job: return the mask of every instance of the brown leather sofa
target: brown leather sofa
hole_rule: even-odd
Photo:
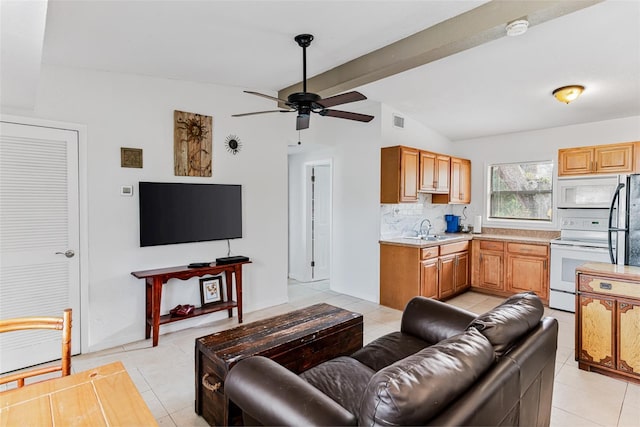
[[[242,409],[245,425],[398,425],[549,426],[550,420],[558,326],[556,319],[543,317],[543,305],[534,293],[522,293],[509,298],[499,306],[480,316],[441,302],[421,297],[412,298],[404,310],[400,331],[380,337],[348,357],[338,357],[308,370],[298,376],[267,358],[253,357],[239,362],[229,373],[225,382],[225,392],[228,398]]]

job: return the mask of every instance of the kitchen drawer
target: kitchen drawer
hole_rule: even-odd
[[[422,248],[421,251],[421,259],[423,260],[438,257],[439,253],[439,247],[437,246],[432,246],[430,247]]]
[[[589,292],[601,294],[624,296],[634,298],[640,298],[640,283],[636,282],[630,282],[618,280],[612,280],[605,278],[583,274],[579,274],[579,290],[583,292]]]
[[[507,245],[507,249],[509,253],[514,253],[527,255],[540,256],[546,257],[548,249],[546,245],[539,245],[519,243],[515,243],[509,242]]]
[[[480,249],[482,250],[503,251],[504,249],[504,242],[495,241],[481,240],[480,243]]]
[[[443,245],[440,246],[440,255],[446,255],[464,251],[468,251],[469,247],[469,241],[462,241],[464,242],[459,242]]]

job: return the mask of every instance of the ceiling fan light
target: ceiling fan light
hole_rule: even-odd
[[[571,86],[566,86],[555,89],[552,93],[555,98],[559,101],[568,104],[578,98],[584,90],[584,86],[578,85],[569,85]]]

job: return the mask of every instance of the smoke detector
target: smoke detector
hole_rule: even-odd
[[[520,19],[511,22],[507,24],[506,29],[506,34],[512,37],[521,35],[525,33],[528,29],[529,23],[526,19]]]

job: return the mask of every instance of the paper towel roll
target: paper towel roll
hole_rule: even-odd
[[[482,216],[479,215],[474,217],[473,232],[475,234],[480,234],[482,231]]]

